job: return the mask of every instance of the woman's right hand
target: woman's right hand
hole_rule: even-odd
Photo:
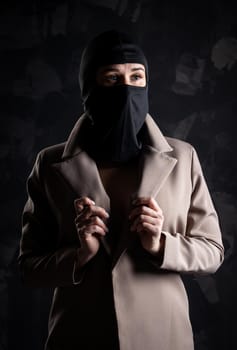
[[[78,236],[81,244],[80,252],[84,257],[85,262],[89,261],[98,252],[100,244],[99,238],[105,236],[108,231],[108,229],[105,223],[109,216],[107,212],[102,207],[96,206],[94,202],[90,198],[86,197],[82,197],[74,201],[76,213],[75,223],[77,231]]]

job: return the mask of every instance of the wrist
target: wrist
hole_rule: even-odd
[[[81,247],[77,249],[77,253],[76,258],[77,267],[80,268],[82,267],[93,258],[94,254],[88,250],[82,247]]]
[[[161,233],[160,237],[158,241],[157,243],[156,241],[156,246],[154,243],[154,248],[153,248],[149,250],[147,250],[151,255],[156,256],[163,256],[165,243],[165,235]]]
[[[79,248],[76,252],[74,264],[73,266],[72,279],[74,285],[77,285],[81,283],[83,279],[85,271],[85,267],[87,260],[85,254],[84,255],[83,249]]]

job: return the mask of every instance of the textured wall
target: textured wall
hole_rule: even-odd
[[[77,78],[81,51],[86,42],[97,33],[107,29],[115,28],[130,32],[137,37],[149,60],[150,72],[150,111],[165,134],[186,140],[194,145],[197,149],[212,196],[220,217],[226,251],[225,262],[216,274],[204,277],[184,276],[190,300],[191,316],[195,334],[196,350],[237,349],[237,334],[235,330],[237,305],[237,215],[236,144],[235,119],[237,115],[236,89],[237,81],[237,12],[233,6],[223,1],[201,1],[177,2],[149,0],[111,0],[67,1],[25,0],[16,2],[10,0],[0,4],[0,44],[1,60],[0,71],[1,141],[0,154],[1,167],[0,278],[0,350],[42,350],[47,330],[47,318],[51,291],[27,289],[21,284],[16,262],[20,233],[21,212],[26,198],[25,182],[37,153],[42,147],[65,140],[82,109]]]

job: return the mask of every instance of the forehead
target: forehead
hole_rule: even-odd
[[[126,63],[122,64],[112,64],[103,66],[98,68],[98,73],[104,73],[112,71],[121,72],[121,73],[138,71],[144,71],[145,73],[145,66],[139,63]]]

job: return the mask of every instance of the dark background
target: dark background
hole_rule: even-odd
[[[24,287],[21,283],[16,261],[21,230],[21,212],[26,199],[25,182],[38,151],[45,146],[64,141],[82,110],[78,80],[78,68],[83,47],[92,37],[102,31],[113,28],[128,32],[135,36],[145,52],[149,62],[150,74],[150,112],[166,135],[177,137],[192,143],[197,149],[214,202],[220,218],[226,252],[225,262],[215,275],[205,276],[184,276],[190,301],[191,315],[197,350],[237,350],[236,314],[237,308],[237,260],[236,249],[237,235],[236,127],[237,105],[236,99],[237,89],[237,11],[230,2],[218,1],[200,1],[178,2],[147,0],[122,0],[56,1],[24,0],[16,2],[10,0],[0,4],[0,96],[1,118],[0,134],[1,188],[0,253],[0,350],[42,350],[47,330],[47,319],[51,295],[51,291],[41,289],[33,290]]]

